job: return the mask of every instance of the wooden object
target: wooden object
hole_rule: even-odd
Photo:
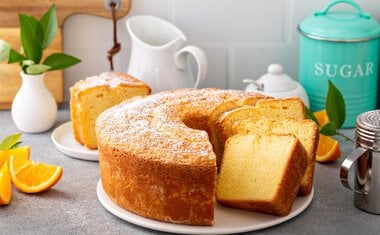
[[[64,22],[69,16],[80,13],[108,18],[112,17],[111,13],[104,5],[104,0],[39,0],[35,1],[15,0],[0,0],[0,38],[11,44],[12,48],[17,49],[21,48],[19,36],[19,27],[18,14],[21,13],[31,15],[39,19],[49,8],[53,4],[55,4],[60,29],[55,39],[49,47],[44,52],[44,56],[63,51],[62,44],[62,26]],[[0,109],[10,109],[13,98],[21,86],[20,67],[17,63],[8,65],[6,62],[0,63]],[[48,88],[52,93],[58,103],[63,102],[64,92],[64,87],[63,70],[47,72],[45,78],[45,82]],[[131,5],[130,0],[121,0],[121,4],[117,11],[117,19],[125,16],[129,11]]]
[[[9,64],[5,61],[0,64],[0,109],[6,109],[10,108],[12,99],[16,94],[22,82],[21,76],[19,74],[21,70],[18,63]],[[61,70],[55,71],[47,72],[45,78],[45,83],[50,91],[51,91],[57,102],[63,102],[63,71]],[[21,48],[21,44],[19,38],[19,28],[0,28],[0,38],[10,43],[12,47],[16,49]],[[52,53],[62,52],[62,34],[61,29],[58,32],[56,37],[49,47],[45,51],[43,58]]]
[[[21,13],[31,15],[35,17],[40,18],[49,8],[53,4],[55,4],[58,20],[60,27],[64,23],[65,19],[71,15],[80,13],[98,16],[107,18],[111,18],[111,13],[105,8],[104,4],[104,0],[37,0],[33,1],[21,0],[0,0],[0,27],[18,27],[18,14]],[[126,15],[129,11],[131,5],[130,0],[121,0],[121,5],[117,11],[117,18],[120,18]]]

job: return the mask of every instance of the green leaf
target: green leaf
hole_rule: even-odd
[[[330,121],[335,123],[337,129],[338,129],[343,125],[345,118],[345,103],[343,97],[341,93],[329,79],[329,81],[328,92],[326,100],[326,111]]]
[[[11,149],[18,148],[22,143],[22,141],[19,141],[17,142],[8,149]]]
[[[22,134],[23,133],[18,133],[16,134],[10,135],[4,138],[0,144],[0,150],[5,150],[9,149],[16,144],[19,140]]]
[[[311,110],[305,106],[306,116],[307,119],[310,119],[313,120],[319,127],[320,125],[318,121]]]
[[[42,26],[40,22],[35,18],[31,16],[23,14],[19,14],[19,19],[20,29],[21,31],[22,29],[24,33],[27,33],[33,37],[39,45],[42,45],[42,43],[44,36],[44,31]],[[20,31],[20,35],[22,32]]]
[[[8,64],[9,64],[22,61],[27,59],[24,57],[26,56],[24,56],[18,52],[13,49],[11,49],[9,55]]]
[[[337,134],[336,130],[337,130],[336,124],[334,122],[330,122],[326,124],[320,129],[320,134],[322,134],[328,136],[332,136]]]
[[[42,42],[42,49],[46,49],[54,39],[56,35],[58,26],[58,22],[55,7],[53,4],[48,11],[41,17],[40,22],[41,25],[44,33],[44,36]]]
[[[8,59],[9,57],[10,52],[11,48],[11,47],[8,43],[3,40],[0,39],[0,61],[3,61]]]
[[[35,64],[33,60],[24,60],[21,62],[21,66],[29,66]]]
[[[64,69],[71,66],[76,64],[82,61],[72,56],[62,53],[54,53],[47,57],[43,63],[43,64],[47,65],[51,67],[49,70],[50,71],[55,70]]]
[[[21,61],[20,65],[22,69],[25,74],[29,74],[26,72],[27,67],[31,65],[35,64],[34,61],[30,60],[25,60]]]
[[[20,29],[20,33],[21,43],[27,58],[33,60],[37,64],[40,62],[42,55],[43,50],[41,45],[43,38],[43,30],[41,25],[39,21],[38,21],[33,17],[23,14],[19,14]]]
[[[49,70],[50,68],[51,67],[46,65],[40,64],[32,64],[34,65],[27,66],[25,71],[27,72],[25,73],[32,75],[36,75],[41,74]]]

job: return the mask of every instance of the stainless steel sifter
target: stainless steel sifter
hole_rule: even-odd
[[[356,121],[355,138],[356,148],[343,162],[340,171],[340,178],[343,185],[348,188],[354,191],[354,203],[358,208],[371,213],[380,214],[380,110],[374,110],[363,113],[358,116]],[[349,170],[353,164],[355,165],[354,188],[350,186],[348,178]]]

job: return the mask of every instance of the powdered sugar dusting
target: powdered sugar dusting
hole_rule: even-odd
[[[106,86],[112,89],[120,85],[120,84],[131,85],[142,85],[143,83],[136,79],[130,76],[118,73],[106,72],[104,72],[97,76],[92,76],[88,77],[83,80],[82,80],[77,83],[79,89],[87,89],[93,87],[102,86]]]
[[[206,131],[192,129],[186,126],[183,122],[184,118],[209,115],[213,107],[227,100],[237,100],[246,98],[253,95],[240,91],[233,91],[213,89],[209,88],[196,90],[192,89],[184,89],[173,91],[163,92],[132,101],[126,101],[104,112],[98,117],[96,126],[98,138],[102,143],[116,149],[122,149],[123,152],[130,152],[132,155],[159,161],[182,164],[188,164],[196,162],[200,164],[208,164],[215,161],[215,156]]]

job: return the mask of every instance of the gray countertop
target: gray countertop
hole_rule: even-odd
[[[40,194],[30,195],[22,193],[13,186],[12,200],[9,206],[0,207],[0,234],[162,234],[160,232],[140,227],[124,221],[108,212],[99,202],[96,193],[96,186],[99,180],[98,162],[84,161],[68,157],[57,150],[51,140],[51,132],[58,126],[70,120],[69,112],[66,108],[59,111],[56,124],[50,131],[38,134],[23,134],[22,139],[25,145],[31,145],[31,160],[40,161],[52,164],[61,165],[64,169],[64,173],[60,182],[48,191]],[[339,179],[339,170],[341,162],[353,149],[353,144],[341,142],[342,156],[338,161],[326,164],[316,164],[314,183],[314,196],[310,205],[303,213],[288,221],[270,228],[255,231],[255,234],[380,234],[380,216],[364,212],[356,208],[353,204],[353,193],[343,187]],[[19,132],[13,122],[9,111],[0,111],[0,137]],[[342,130],[347,135],[353,137],[353,129]]]

